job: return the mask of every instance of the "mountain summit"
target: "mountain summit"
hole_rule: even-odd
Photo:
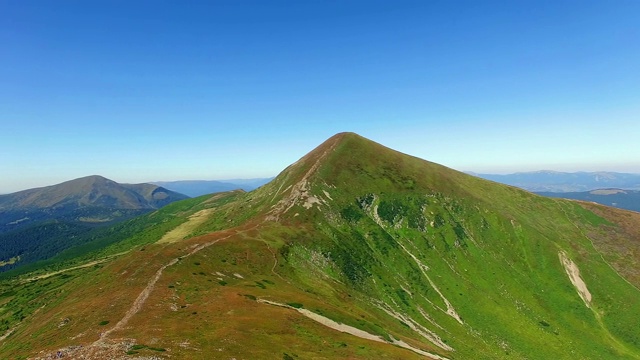
[[[273,195],[281,200],[271,212],[273,220],[295,207],[307,209],[334,200],[328,194],[335,192],[340,193],[336,200],[340,202],[345,197],[359,196],[364,187],[381,192],[400,193],[433,189],[445,190],[461,185],[457,182],[470,179],[463,174],[436,164],[398,152],[353,133],[341,133],[332,137],[285,170],[269,185],[280,189]]]
[[[640,252],[637,240],[640,214],[589,204],[541,197],[513,187],[497,184],[401,153],[349,132],[334,136],[284,170],[273,181],[252,192],[231,192],[178,202],[130,222],[136,233],[102,250],[56,266],[67,278],[55,277],[45,270],[13,280],[11,291],[32,296],[1,295],[7,310],[1,315],[9,335],[0,344],[0,356],[19,355],[43,359],[58,355],[74,358],[127,358],[131,356],[188,359],[233,358],[282,359],[310,358],[371,359],[562,359],[591,358],[640,359],[640,339],[636,319],[640,318],[640,267],[634,259]]]

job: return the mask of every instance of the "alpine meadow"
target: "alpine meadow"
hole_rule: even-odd
[[[26,272],[4,276],[0,284],[0,358],[17,359],[425,359],[640,359],[640,262],[640,213],[579,201],[549,198],[479,178],[390,149],[353,133],[339,133],[290,165],[269,183],[249,192],[235,190],[176,201],[151,212],[102,228],[93,238]]]

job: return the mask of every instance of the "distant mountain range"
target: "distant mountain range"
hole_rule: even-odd
[[[271,181],[274,178],[256,178],[252,179],[213,180],[194,180],[172,181],[164,181],[152,182],[152,184],[158,185],[170,190],[193,197],[214,193],[241,189],[247,191],[253,190]]]
[[[525,172],[502,175],[492,174],[480,174],[467,172],[471,175],[501,183],[518,187],[544,196],[587,201],[634,211],[640,211],[640,174],[609,172],[576,172],[537,171],[533,172]]]
[[[552,197],[579,200],[593,202],[609,206],[640,212],[640,191],[636,190],[610,189],[600,189],[584,192],[566,192],[562,193],[554,192],[539,192],[536,194]]]
[[[31,262],[48,258],[69,247],[81,243],[90,232],[97,227],[115,223],[149,212],[175,201],[189,198],[187,196],[153,184],[120,184],[100,176],[95,175],[81,178],[46,187],[31,189],[0,196],[0,264],[0,271]]]
[[[518,187],[533,192],[582,192],[605,188],[615,188],[633,190],[640,190],[640,174],[609,172],[576,172],[537,171],[533,172],[523,172],[503,175],[493,174],[481,174],[469,172],[469,174],[489,180]]]
[[[186,196],[152,184],[120,184],[98,175],[93,175],[72,180],[55,185],[45,187],[26,190],[6,195],[0,195],[0,210],[29,209],[50,209],[59,210],[63,208],[70,209],[88,206],[104,207],[122,209],[156,209],[176,200],[186,198]]]

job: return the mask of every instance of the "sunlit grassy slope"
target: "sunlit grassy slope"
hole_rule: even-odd
[[[436,357],[450,359],[640,359],[640,294],[637,262],[626,254],[640,249],[632,224],[638,224],[638,214],[547,198],[480,179],[394,151],[351,133],[336,135],[284,171],[270,183],[254,191],[217,194],[179,202],[114,229],[111,238],[97,239],[88,255],[53,264],[53,268],[3,281],[0,317],[11,334],[0,342],[0,358],[42,357],[61,351],[69,356],[130,358],[150,356],[192,359],[299,359],[320,358],[403,359]],[[358,329],[379,340],[371,341],[330,328],[301,314],[304,310]],[[191,231],[180,241],[157,243],[167,232],[190,221],[190,216],[207,208],[208,218],[182,228]],[[575,266],[590,295],[590,301],[582,300],[561,262],[562,257]],[[32,279],[84,263],[90,266]]]

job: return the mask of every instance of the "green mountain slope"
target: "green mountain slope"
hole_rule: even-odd
[[[289,359],[303,358],[478,359],[640,359],[640,339],[636,320],[640,318],[639,265],[620,254],[621,245],[634,254],[640,248],[633,231],[640,220],[637,214],[541,197],[512,187],[496,184],[394,151],[351,133],[336,135],[292,165],[267,185],[248,193],[226,193],[178,202],[137,220],[140,229],[157,230],[145,238],[135,232],[86,258],[51,270],[6,280],[0,298],[8,336],[0,344],[0,356],[45,358],[58,353],[71,357],[106,358],[164,357],[192,359],[231,358]]]

